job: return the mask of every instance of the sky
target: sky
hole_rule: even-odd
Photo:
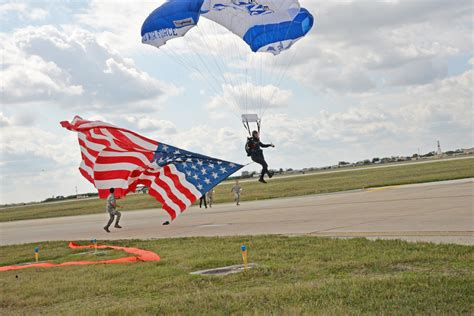
[[[249,162],[244,150],[246,133],[239,118],[244,112],[262,115],[262,141],[277,145],[264,151],[270,167],[275,169],[318,167],[368,158],[424,153],[435,150],[438,139],[443,150],[473,147],[473,70],[474,60],[473,37],[473,2],[469,0],[391,0],[381,1],[299,0],[300,4],[315,16],[315,25],[309,34],[279,56],[253,54],[246,44],[226,30],[204,19],[184,37],[169,42],[161,50],[141,43],[140,29],[145,18],[164,1],[0,1],[1,100],[0,119],[0,204],[37,201],[50,197],[95,191],[94,187],[79,174],[80,154],[76,135],[60,127],[59,122],[78,115],[88,120],[101,120],[132,130],[150,138],[192,151],[244,164]],[[257,170],[258,166],[251,164],[244,170]]]

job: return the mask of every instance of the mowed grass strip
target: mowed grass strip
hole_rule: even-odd
[[[473,246],[468,246],[357,239],[344,240],[313,237],[252,236],[246,237],[183,238],[148,241],[131,240],[105,242],[109,244],[137,247],[157,252],[162,258],[161,262],[88,266],[73,266],[44,269],[37,268],[0,273],[0,314],[5,315],[70,314],[129,315],[141,314],[183,314],[206,315],[249,314],[398,314],[470,314],[474,308],[474,276],[472,262]],[[66,241],[1,247],[0,265],[31,260],[34,246],[40,246],[42,259],[57,262],[70,260],[74,251],[68,249]],[[241,263],[240,246],[244,243],[248,246],[250,262],[258,263],[258,267],[245,273],[223,276],[198,276],[188,274],[193,271]]]
[[[469,178],[474,177],[474,159],[459,159],[429,163],[414,163],[384,168],[372,168],[360,170],[355,169],[339,172],[317,173],[305,176],[274,178],[264,185],[255,180],[242,182],[242,201],[256,200],[324,193],[383,186]],[[63,216],[81,215],[105,212],[105,200],[94,199],[78,200],[55,203],[29,205],[21,207],[6,208],[0,211],[0,222],[29,219],[45,218]],[[124,207],[123,211],[153,208],[160,208],[161,206],[156,200],[148,195],[138,194],[129,196],[117,202]],[[227,182],[216,187],[215,203],[231,202],[234,198],[230,191],[233,183]]]

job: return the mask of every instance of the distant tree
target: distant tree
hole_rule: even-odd
[[[380,158],[376,157],[372,159],[372,163],[376,163],[380,162]]]
[[[430,157],[435,156],[436,153],[433,151],[430,152],[426,154],[422,155],[420,156],[422,157]]]
[[[284,170],[281,168],[280,167],[279,171],[280,176],[282,174]]]

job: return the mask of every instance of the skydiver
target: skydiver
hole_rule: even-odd
[[[106,205],[106,209],[109,214],[110,217],[108,222],[104,229],[107,233],[111,233],[110,232],[109,228],[113,221],[116,216],[116,221],[114,227],[119,229],[122,228],[119,224],[120,219],[121,217],[121,213],[115,209],[118,208],[122,208],[122,207],[116,204],[116,200],[114,194],[114,188],[110,188],[109,192],[110,192],[109,196],[108,196]]]
[[[275,147],[275,145],[271,144],[263,144],[260,140],[258,131],[252,131],[252,137],[248,138],[245,148],[247,152],[248,156],[250,156],[253,161],[261,165],[262,169],[259,181],[263,183],[268,183],[264,179],[264,175],[267,174],[269,178],[272,178],[274,173],[268,170],[268,165],[265,160],[262,149],[260,148]]]

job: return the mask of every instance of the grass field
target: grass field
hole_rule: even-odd
[[[188,238],[141,241],[134,240],[106,242],[110,244],[138,247],[157,252],[162,258],[161,262],[91,266],[74,266],[44,269],[37,268],[0,273],[0,313],[4,315],[17,314],[99,314],[103,315],[166,314],[220,315],[227,314],[392,314],[470,314],[474,309],[473,246],[441,245],[395,241],[369,241],[365,239],[342,240],[312,237],[259,236],[255,237]],[[31,261],[34,247],[40,245],[42,259],[60,262],[78,259],[80,250],[69,250],[65,241],[1,247],[0,265]],[[225,276],[197,276],[188,274],[197,270],[237,264],[241,261],[239,249],[243,241],[248,246],[250,261],[258,264],[257,268],[244,273]],[[112,251],[97,260],[123,255]],[[92,259],[90,254],[79,259]]]
[[[256,181],[242,183],[242,201],[306,195],[382,186],[448,180],[474,177],[474,159],[457,159],[430,163],[418,164],[414,163],[385,168],[374,168],[328,173],[315,174],[297,177],[277,178],[271,179],[268,184],[264,185]],[[17,220],[100,213],[104,212],[105,201],[97,199],[88,199],[54,203],[29,205],[21,207],[6,208],[0,211],[0,222]],[[130,195],[118,202],[124,206],[124,211],[160,207],[159,202],[147,195],[141,194],[137,195]],[[215,203],[231,202],[233,197],[230,191],[232,183],[225,183],[216,187]]]

